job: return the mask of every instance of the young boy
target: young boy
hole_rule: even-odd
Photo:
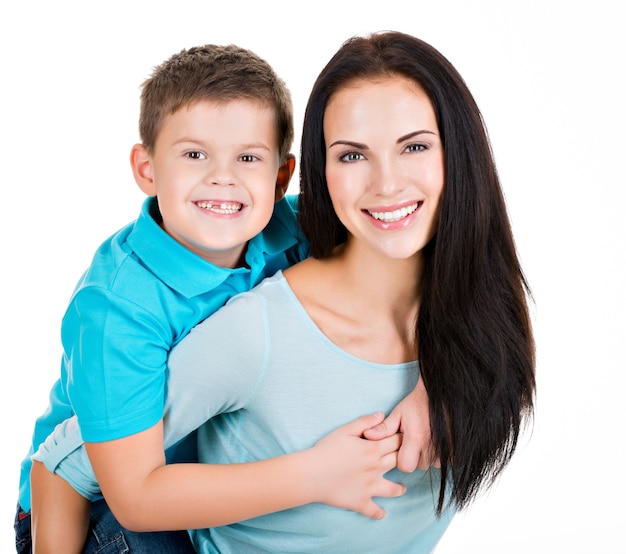
[[[115,519],[109,536],[91,535],[85,545],[90,513],[88,498],[98,499],[91,508],[92,524],[103,525],[113,519],[106,504],[91,490],[72,489],[60,470],[70,459],[85,460],[82,440],[105,449],[104,468],[143,463],[143,454],[132,451],[133,437],[148,434],[162,440],[161,422],[167,378],[166,363],[169,350],[198,323],[224,304],[228,298],[259,283],[263,278],[307,256],[307,244],[298,238],[294,198],[283,198],[294,171],[295,159],[289,152],[293,139],[293,117],[289,92],[267,63],[245,49],[210,45],[181,51],[158,67],[142,88],[140,124],[141,144],[132,147],[131,164],[137,185],[148,196],[138,220],[116,233],[101,246],[73,294],[62,324],[63,357],[61,375],[51,391],[49,408],[36,422],[31,449],[22,466],[16,533],[18,551],[29,551],[29,524],[39,552],[88,552],[101,547],[101,540],[119,540]],[[369,503],[365,508],[350,496],[346,477],[367,465],[360,443],[347,442],[381,420],[377,414],[345,427],[306,458],[289,455],[292,481],[286,471],[278,472],[286,497],[271,494],[276,485],[264,478],[265,464],[252,464],[249,480],[257,488],[245,489],[235,500],[247,496],[268,501],[235,504],[231,517],[241,519],[310,502],[327,502],[381,517]],[[167,473],[154,472],[157,483],[150,483],[142,503],[142,494],[109,503],[132,527],[147,531],[143,518],[154,520],[153,529],[180,529],[217,524],[213,514],[223,501],[218,495],[210,506],[203,484],[231,478],[204,464],[173,464]],[[186,533],[132,533],[122,530],[129,547],[164,552],[171,547],[192,550]],[[325,489],[300,491],[293,484],[326,474],[340,443],[344,445],[346,473],[334,481],[324,478]],[[168,449],[168,463],[192,459],[184,443]],[[399,438],[390,436],[368,460],[397,450]],[[397,487],[378,495],[393,496],[403,492]],[[159,468],[164,460],[146,459],[146,463]],[[144,502],[151,503],[157,513],[147,515]],[[80,432],[67,423],[76,414]],[[139,517],[125,515],[138,507]],[[104,474],[101,460],[95,472]]]

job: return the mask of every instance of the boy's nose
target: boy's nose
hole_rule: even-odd
[[[234,173],[229,164],[216,161],[210,168],[207,178],[209,184],[217,186],[229,186],[234,185],[236,181]]]
[[[219,186],[230,186],[235,184],[233,179],[231,179],[227,177],[215,177],[210,180],[210,184],[212,185]]]

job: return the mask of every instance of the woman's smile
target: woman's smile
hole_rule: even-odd
[[[436,119],[429,97],[415,82],[399,76],[392,76],[383,80],[360,80],[337,91],[328,102],[324,119],[324,136],[327,146],[326,159],[326,177],[330,196],[337,215],[347,230],[349,241],[359,240],[370,249],[393,259],[409,258],[420,252],[434,235],[437,226],[439,203],[444,185],[443,149]]]

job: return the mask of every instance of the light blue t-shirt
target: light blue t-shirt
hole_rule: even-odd
[[[294,195],[276,204],[272,218],[265,230],[249,242],[245,258],[248,267],[232,269],[218,267],[194,254],[172,238],[159,226],[161,218],[155,198],[147,199],[137,220],[119,231],[102,244],[95,254],[92,263],[77,285],[63,319],[61,332],[63,349],[60,376],[51,390],[48,408],[36,421],[30,450],[21,467],[19,503],[25,511],[30,511],[30,478],[31,456],[57,425],[76,414],[84,440],[94,442],[113,440],[145,430],[157,423],[162,417],[167,373],[167,357],[172,346],[179,342],[196,324],[214,312],[235,294],[248,290],[266,277],[308,256],[308,247],[298,234],[296,211],[297,199]],[[170,450],[167,460],[174,461],[181,459]]]
[[[194,329],[172,350],[169,360],[168,394],[164,416],[166,442],[172,443],[198,426],[198,453],[200,462],[226,464],[259,460],[309,448],[334,429],[365,414],[380,410],[388,412],[415,387],[419,377],[418,363],[381,364],[364,361],[338,348],[316,327],[280,272],[250,292],[235,297],[222,309]],[[357,513],[321,504],[313,504],[247,520],[237,524],[191,532],[199,553],[289,553],[396,554],[427,553],[433,550],[454,515],[451,508],[439,519],[435,515],[440,475],[436,469],[405,474],[396,469],[387,474],[389,479],[406,483],[408,492],[401,498],[375,499],[388,512],[384,520],[376,521]]]

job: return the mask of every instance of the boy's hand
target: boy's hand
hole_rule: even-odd
[[[372,497],[399,497],[407,491],[405,485],[384,479],[384,474],[397,466],[397,453],[402,440],[400,434],[392,434],[376,441],[365,440],[363,434],[366,429],[381,424],[384,417],[382,411],[358,419],[337,429],[319,441],[310,451],[312,455],[311,463],[315,464],[313,474],[318,476],[315,484],[317,501],[358,512],[374,519],[382,519],[385,515],[385,510],[373,502]]]
[[[428,397],[421,378],[413,391],[400,402],[383,422],[365,431],[364,436],[368,439],[377,441],[399,432],[403,434],[402,443],[398,455],[398,467],[401,471],[409,473],[417,469],[426,470],[430,467],[440,467],[440,460],[434,456],[432,449],[429,414]]]

